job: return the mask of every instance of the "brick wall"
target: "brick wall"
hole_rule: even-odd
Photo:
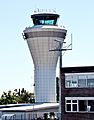
[[[63,72],[61,72],[61,120],[94,120],[94,113],[90,113],[86,112],[83,113],[79,112],[80,113],[74,112],[76,113],[70,112],[65,112],[65,97],[94,97],[94,88],[65,88],[65,76]]]

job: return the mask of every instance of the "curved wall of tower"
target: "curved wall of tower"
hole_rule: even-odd
[[[66,29],[62,28],[57,27],[59,26],[46,26],[40,25],[42,26],[30,27],[25,29],[24,32],[25,38],[27,42],[28,46],[30,50],[31,55],[33,59],[35,71],[34,69],[34,74],[35,92],[35,101],[38,102],[56,102],[56,70],[57,60],[58,62],[59,51],[50,51],[48,50],[56,49],[60,47],[58,42],[54,41],[57,40],[64,41],[66,34]]]

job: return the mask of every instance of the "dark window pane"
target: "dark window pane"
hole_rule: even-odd
[[[77,100],[72,100],[73,103],[77,103]]]
[[[72,107],[73,105],[73,111],[77,111],[77,104],[73,104]]]
[[[71,104],[67,104],[66,107],[67,107],[67,111],[71,111]]]
[[[66,100],[66,103],[71,103],[71,100]]]
[[[87,105],[85,100],[79,100],[79,111],[87,111]]]
[[[88,100],[88,106],[91,106],[90,111],[94,111],[94,100]]]

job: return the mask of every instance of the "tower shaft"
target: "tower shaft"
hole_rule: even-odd
[[[62,41],[62,45],[65,38],[67,30],[64,28],[60,28],[56,25],[56,17],[60,16],[59,15],[49,14],[38,14],[36,15],[32,15],[33,21],[35,25],[32,27],[26,28],[24,31],[24,35],[28,45],[33,61],[34,65],[34,75],[35,93],[35,101],[38,102],[56,102],[56,68],[59,55],[59,51],[50,51],[48,50],[60,48],[59,43],[58,43],[54,40],[58,40]]]

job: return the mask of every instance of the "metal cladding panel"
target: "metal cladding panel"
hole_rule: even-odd
[[[41,29],[41,31],[37,29],[36,28],[36,33],[34,28],[34,32],[32,29],[31,32],[26,32],[27,36],[30,36],[27,38],[27,42],[33,59],[35,69],[34,73],[35,87],[35,94],[36,102],[56,102],[56,83],[55,79],[56,75],[56,67],[59,54],[59,52],[57,51],[48,51],[54,49],[55,49],[60,47],[58,42],[54,41],[60,39],[58,40],[64,41],[64,38],[60,37],[63,33],[60,31],[55,31],[53,30],[49,32],[49,30]],[[45,35],[44,33],[45,30]]]

